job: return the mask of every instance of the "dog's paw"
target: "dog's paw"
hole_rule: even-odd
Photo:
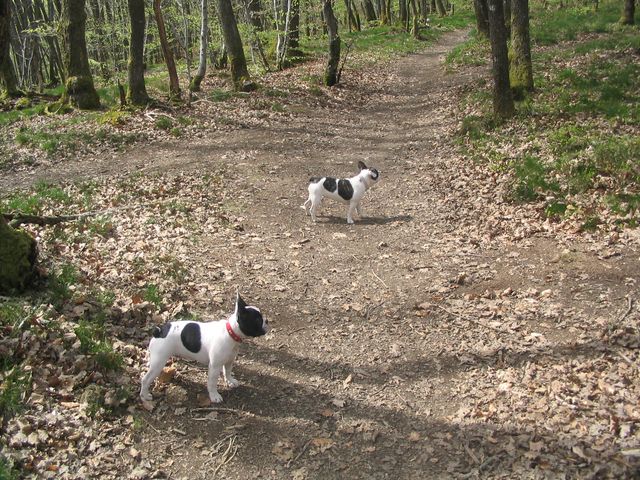
[[[349,219],[348,217],[347,222],[349,224],[354,224],[354,220],[353,219]]]
[[[221,395],[217,392],[210,392],[209,395],[210,399],[212,403],[222,403],[223,399]]]
[[[140,394],[140,398],[144,401],[152,401],[153,398],[150,392],[141,392]]]
[[[229,377],[225,379],[226,385],[230,388],[235,388],[239,386],[240,384],[238,380],[233,377]]]

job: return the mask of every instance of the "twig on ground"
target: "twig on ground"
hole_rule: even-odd
[[[382,283],[385,288],[389,289],[389,288],[385,282],[371,269],[371,272],[375,277],[377,279]]]
[[[198,408],[194,408],[190,410],[191,413],[202,412],[214,412],[212,411],[219,412],[232,413],[237,415],[241,415],[244,413],[243,412],[229,408],[219,407],[200,407]]]
[[[432,303],[428,304],[442,310],[450,315],[473,323],[484,328],[487,328],[500,333],[504,333],[499,329],[482,323],[469,317],[450,311],[444,307],[440,305]]]
[[[229,439],[229,444],[226,450],[222,456],[222,460],[215,469],[212,476],[215,479],[217,474],[220,469],[231,461],[235,456],[237,452],[237,448],[235,445],[235,441],[238,435],[235,435]]]
[[[287,468],[288,468],[300,458],[305,452],[312,441],[314,439],[309,439],[303,446],[300,451],[296,456],[295,458],[289,460],[287,464]]]

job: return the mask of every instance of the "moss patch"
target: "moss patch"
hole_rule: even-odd
[[[36,242],[28,233],[20,230],[16,230],[10,227],[5,222],[0,222],[0,293],[11,293],[24,290],[30,283],[34,276],[34,266],[37,255]]]

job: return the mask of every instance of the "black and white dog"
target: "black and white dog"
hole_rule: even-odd
[[[309,197],[302,206],[307,214],[311,214],[312,219],[315,223],[318,211],[323,197],[325,196],[348,203],[347,218],[347,223],[353,224],[353,213],[355,212],[361,217],[361,211],[360,202],[366,190],[376,183],[379,178],[379,173],[377,169],[368,167],[361,160],[357,163],[360,171],[356,176],[346,179],[338,179],[331,177],[311,177],[308,186]],[[307,204],[311,203],[309,210],[307,212]]]
[[[149,369],[141,382],[140,397],[147,402],[153,399],[148,389],[162,371],[169,357],[177,356],[197,361],[208,366],[208,389],[210,400],[215,403],[223,402],[217,390],[217,381],[222,371],[226,385],[232,388],[238,386],[239,382],[232,376],[232,367],[243,338],[263,336],[267,333],[270,327],[258,308],[246,304],[237,293],[235,311],[228,319],[211,322],[177,321],[167,323],[160,327],[156,326],[152,333],[153,337],[149,345]]]

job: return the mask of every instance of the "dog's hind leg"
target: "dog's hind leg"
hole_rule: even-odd
[[[149,401],[153,400],[149,388],[154,381],[161,373],[169,357],[164,355],[156,354],[157,355],[151,354],[149,362],[149,369],[145,376],[141,379],[141,385],[140,396],[142,400]]]
[[[356,206],[356,212],[359,217],[362,218],[362,210],[360,202],[358,202],[358,204]]]
[[[353,218],[353,214],[357,207],[353,203],[349,203],[349,205],[347,213],[347,223],[349,224],[353,224],[354,222]]]
[[[321,198],[315,197],[312,200],[310,211],[311,216],[313,222],[316,222],[318,210],[319,210],[321,203]]]

